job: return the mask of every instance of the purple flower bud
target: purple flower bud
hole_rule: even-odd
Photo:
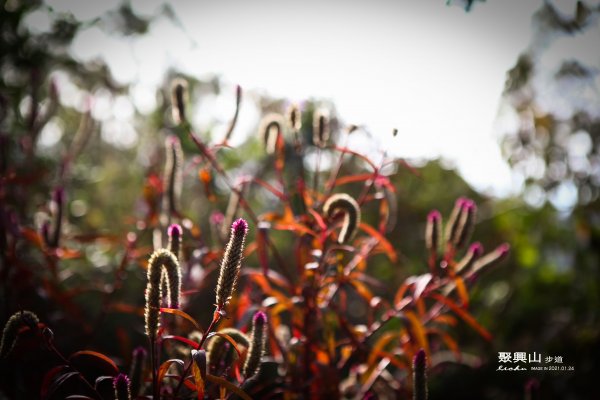
[[[115,392],[115,396],[116,400],[131,400],[130,381],[126,374],[118,374],[113,380],[113,384]]]

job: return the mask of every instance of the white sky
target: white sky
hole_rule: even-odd
[[[517,1],[495,0],[475,4],[470,14],[459,7],[447,7],[444,0],[361,0],[295,1],[267,0],[239,1],[224,0],[219,2],[197,1],[172,1],[172,5],[183,25],[184,31],[165,18],[157,20],[149,34],[136,40],[108,35],[96,27],[79,34],[74,43],[74,53],[83,59],[104,57],[118,80],[135,83],[134,98],[137,107],[151,107],[153,88],[162,81],[164,71],[171,66],[200,77],[216,73],[231,84],[239,83],[245,89],[291,99],[324,98],[334,101],[341,119],[349,123],[362,124],[394,155],[405,157],[443,157],[457,165],[464,178],[478,189],[498,195],[505,195],[520,190],[520,181],[512,176],[500,153],[495,122],[507,70],[515,64],[518,56],[528,45],[531,35],[531,15],[540,5],[540,1],[526,0]],[[79,18],[90,18],[114,6],[118,1],[75,3],[67,0],[50,1],[57,10],[70,10]],[[136,11],[151,14],[157,10],[159,1],[132,2]],[[229,118],[233,100],[226,98],[223,115]],[[242,115],[247,123],[258,116]],[[394,139],[390,133],[394,127],[400,131]]]

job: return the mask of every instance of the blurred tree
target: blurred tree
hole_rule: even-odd
[[[532,19],[534,33],[528,48],[519,58],[515,66],[509,71],[503,97],[505,109],[501,115],[508,124],[502,127],[505,131],[503,147],[506,158],[526,179],[529,193],[535,201],[543,201],[544,192],[564,207],[578,202],[586,203],[598,200],[600,193],[600,85],[598,80],[600,68],[597,44],[600,39],[598,24],[600,13],[600,5],[592,5],[588,2],[564,3],[545,1]]]

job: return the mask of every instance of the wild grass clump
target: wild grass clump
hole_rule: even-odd
[[[0,349],[0,357],[7,363],[23,335],[33,336],[54,359],[44,367],[40,385],[41,398],[114,398],[119,399],[264,398],[308,399],[331,398],[427,398],[427,370],[432,371],[441,351],[450,351],[458,363],[462,352],[452,333],[461,319],[487,341],[493,337],[469,312],[469,289],[483,272],[506,255],[509,245],[503,244],[486,254],[480,242],[470,242],[477,222],[477,207],[471,199],[459,198],[445,223],[442,213],[433,209],[424,222],[423,261],[418,272],[395,288],[371,275],[371,266],[383,262],[393,265],[400,274],[407,274],[399,264],[398,240],[386,236],[392,231],[398,211],[397,190],[386,171],[400,163],[393,159],[374,160],[368,155],[336,143],[359,129],[356,125],[341,129],[327,109],[305,109],[294,103],[283,114],[273,113],[262,122],[256,140],[264,141],[264,156],[257,162],[263,167],[237,171],[225,167],[224,157],[239,150],[228,146],[234,132],[243,93],[237,86],[235,112],[222,141],[212,144],[193,131],[189,116],[187,83],[179,78],[172,85],[172,123],[165,145],[166,154],[162,176],[149,175],[143,194],[147,212],[132,222],[135,227],[123,240],[122,261],[115,270],[114,279],[100,288],[101,311],[95,316],[78,315],[87,332],[115,322],[122,353],[109,355],[89,348],[64,356],[55,344],[53,331],[28,311],[17,311],[6,323]],[[49,275],[42,280],[55,306],[78,312],[71,298],[61,292],[61,279],[69,279],[60,263],[77,258],[97,239],[92,236],[72,249],[73,236],[66,234],[64,209],[69,176],[63,175],[49,199],[51,214],[38,230],[19,225],[20,234],[35,245],[48,266]],[[195,221],[186,215],[184,181],[191,170],[198,170],[198,188],[208,222]],[[145,289],[125,293],[126,279],[143,269]],[[131,352],[134,332],[145,333],[147,343]],[[133,327],[118,326],[117,313],[135,316]],[[326,155],[333,163],[320,163]],[[58,325],[61,335],[69,330]]]

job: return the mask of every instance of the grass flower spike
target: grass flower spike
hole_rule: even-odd
[[[324,147],[329,139],[330,135],[330,123],[328,113],[324,110],[318,110],[314,112],[313,121],[313,142],[316,146],[320,147]]]
[[[337,212],[343,212],[344,218],[342,228],[338,237],[338,242],[341,244],[347,243],[356,234],[361,218],[361,213],[358,203],[349,195],[343,193],[339,194],[335,194],[328,198],[323,207],[323,211],[328,218],[333,218]]]
[[[165,249],[161,249],[154,252],[150,258],[149,262],[147,275],[148,281],[146,291],[146,303],[145,312],[146,334],[153,340],[157,337],[159,322],[159,311],[161,298],[162,296],[160,283],[162,274],[166,274],[168,293],[169,307],[178,309],[181,284],[181,274],[179,264],[175,256],[169,251]]]
[[[140,392],[144,379],[143,375],[144,371],[144,367],[148,353],[143,347],[138,347],[134,349],[130,371],[131,382],[130,383],[130,391],[132,396],[136,398]]]
[[[246,221],[240,218],[233,222],[231,226],[231,232],[228,244],[227,244],[220,269],[216,292],[216,307],[221,312],[230,299],[235,289],[241,265],[245,241],[248,231],[248,225]]]
[[[164,182],[165,192],[163,196],[163,203],[162,208],[164,213],[168,213],[170,215],[177,213],[179,206],[182,188],[183,162],[183,153],[180,141],[176,136],[172,135],[167,137],[165,144],[166,150],[166,154],[164,176]]]
[[[441,225],[442,221],[440,211],[434,210],[428,214],[427,218],[426,233],[425,232],[426,244],[427,250],[432,254],[436,254],[438,249],[441,242],[441,238],[442,234],[441,229]]]
[[[20,328],[24,325],[31,327],[36,327],[39,322],[37,315],[30,311],[25,310],[16,313],[11,316],[4,327],[2,338],[0,342],[0,359],[4,359],[13,349],[17,339]]]
[[[118,374],[113,380],[113,384],[115,392],[115,400],[131,400],[130,379],[124,374]]]
[[[427,376],[426,371],[426,354],[424,350],[420,349],[416,354],[413,359],[413,400],[426,400],[428,397]]]
[[[173,120],[176,124],[180,124],[186,121],[186,117],[185,106],[187,94],[187,82],[182,79],[175,79],[172,84],[171,91],[172,115]]]
[[[168,245],[167,249],[176,257],[179,262],[180,259],[181,246],[182,236],[183,231],[179,224],[173,224],[169,226],[167,231],[168,235]]]
[[[243,373],[246,378],[247,379],[253,376],[259,372],[261,359],[264,354],[266,345],[266,329],[267,317],[265,313],[260,311],[254,315],[252,329],[250,337],[250,345],[244,367]]]
[[[278,137],[282,134],[283,130],[283,125],[284,121],[281,115],[273,113],[266,116],[262,119],[260,124],[259,131],[260,136],[264,143],[266,150],[268,154],[274,154],[276,150]]]

